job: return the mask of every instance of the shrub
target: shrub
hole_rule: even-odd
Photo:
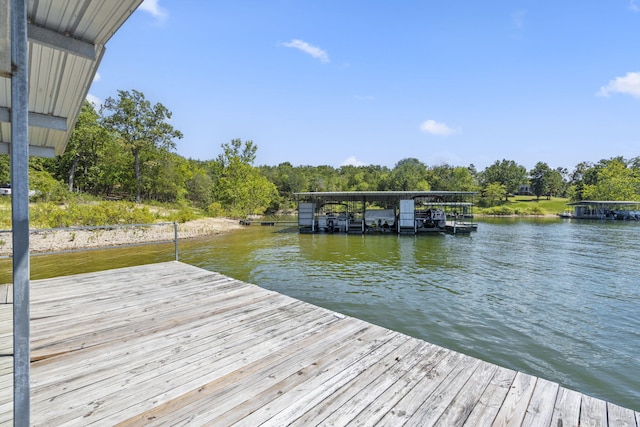
[[[33,227],[42,228],[55,228],[68,227],[72,225],[69,217],[62,207],[52,203],[40,203],[30,207],[30,219]]]
[[[494,207],[488,208],[484,210],[484,213],[488,215],[496,215],[501,216],[514,215],[514,211],[510,208],[506,206],[496,206]]]
[[[146,224],[155,222],[157,218],[147,207],[137,207],[133,202],[102,202],[98,203],[83,204],[71,203],[66,206],[59,206],[52,203],[40,203],[31,208],[31,218],[34,225],[41,228],[62,228],[74,226],[96,226],[126,224]]]
[[[207,213],[209,216],[216,217],[224,216],[225,212],[220,202],[214,202],[207,207]]]
[[[51,176],[48,172],[31,170],[29,175],[30,187],[35,190],[35,196],[32,197],[32,200],[45,201],[57,201],[61,202],[67,200],[70,194],[65,185],[61,183]]]
[[[197,218],[196,214],[192,209],[185,207],[181,207],[178,211],[170,213],[168,219],[171,221],[176,221],[180,223],[193,220]]]

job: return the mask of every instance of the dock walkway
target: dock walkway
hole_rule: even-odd
[[[431,425],[639,426],[639,413],[564,388],[552,382],[490,364],[435,345],[215,273],[177,262],[169,262],[31,282],[31,425],[233,425],[252,426]],[[0,315],[0,425],[10,425],[12,421],[11,293],[0,287]]]

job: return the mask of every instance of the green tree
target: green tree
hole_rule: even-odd
[[[498,201],[502,199],[505,195],[507,193],[505,185],[495,182],[494,183],[488,184],[483,191],[483,195],[484,199],[488,201],[490,206],[494,206]]]
[[[542,195],[550,195],[550,189],[551,177],[553,170],[544,162],[538,162],[530,172],[530,188],[532,192],[538,200]]]
[[[566,191],[567,183],[564,177],[567,173],[566,168],[559,167],[551,171],[548,182],[549,188],[549,196],[564,197]]]
[[[462,167],[456,167],[446,164],[431,167],[427,172],[428,180],[432,189],[442,191],[475,191],[477,188],[477,184],[470,168]]]
[[[144,168],[147,172],[142,179],[142,192],[146,199],[151,199],[164,202],[174,202],[186,200],[186,181],[191,177],[192,172],[186,159],[174,153],[160,149],[148,151],[140,156],[143,161]]]
[[[389,182],[390,186],[390,190],[399,191],[415,191],[419,190],[428,191],[430,187],[427,177],[427,167],[417,159],[413,158],[406,158],[397,163],[391,172]]]
[[[515,161],[502,159],[502,161],[497,161],[482,172],[482,185],[485,190],[487,186],[493,183],[496,183],[504,185],[506,190],[505,195],[505,200],[508,200],[508,195],[517,192],[519,186],[527,182],[527,172],[525,167],[517,164]]]
[[[257,148],[252,141],[248,141],[243,145],[240,139],[234,139],[228,144],[222,144],[223,152],[212,164],[212,174],[214,178],[214,200],[220,204],[228,215],[236,217],[244,217],[251,214],[263,214],[266,210],[278,196],[277,187],[261,174],[258,169],[252,166]]]
[[[628,167],[624,159],[619,158],[615,158],[608,161],[604,161],[598,166],[596,175],[597,177],[595,184],[585,184],[582,193],[584,200],[603,200],[626,201],[633,201],[640,200],[640,174],[638,170],[632,167]]]
[[[105,197],[114,198],[122,198],[130,200],[134,200],[136,192],[136,183],[131,160],[131,153],[123,147],[118,139],[109,137],[102,148],[102,152],[101,159],[97,167],[92,170],[92,180],[95,184],[94,194],[99,194]]]
[[[308,177],[309,187],[310,185],[309,191],[341,191],[340,182],[336,169],[328,165],[321,165],[316,167],[308,166],[303,167],[309,178]]]
[[[103,123],[132,154],[134,159],[133,163],[136,186],[135,201],[140,202],[142,186],[141,154],[156,149],[170,150],[175,149],[174,138],[182,138],[183,134],[166,121],[171,118],[172,114],[165,106],[160,103],[153,105],[146,99],[143,93],[135,90],[131,91],[118,90],[118,99],[108,98],[103,105]]]
[[[279,198],[273,202],[269,209],[274,211],[283,208],[295,208],[295,198],[294,193],[308,191],[309,183],[304,168],[299,167],[295,167],[289,162],[284,162],[276,166],[261,166],[258,168],[263,176],[264,176],[277,187],[279,194]]]
[[[99,124],[99,115],[92,104],[85,100],[74,129],[70,137],[64,153],[56,158],[55,167],[57,178],[66,181],[70,192],[76,190],[95,194],[96,190],[97,169],[102,159],[102,150],[109,137],[109,133]]]
[[[213,201],[213,180],[211,176],[207,171],[203,163],[196,160],[188,160],[190,173],[187,177],[185,184],[187,191],[186,198],[196,206],[205,210]]]
[[[593,164],[589,162],[580,162],[574,169],[570,176],[570,189],[569,191],[571,200],[584,200],[583,191],[585,185],[594,185],[597,180],[597,171]]]
[[[260,167],[261,170],[278,188],[283,197],[290,197],[294,193],[304,191],[308,188],[308,182],[303,170],[295,167],[289,162],[284,162],[275,167]]]

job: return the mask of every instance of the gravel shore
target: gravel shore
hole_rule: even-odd
[[[171,241],[174,239],[174,224],[166,224],[147,227],[128,227],[108,229],[84,230],[58,230],[32,231],[30,235],[30,252],[37,253],[122,245],[140,243]],[[242,227],[237,220],[222,218],[205,218],[178,224],[178,238],[181,239],[208,236],[228,232]],[[11,233],[0,233],[0,256],[12,255],[12,240]]]

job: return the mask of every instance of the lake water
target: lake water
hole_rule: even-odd
[[[385,235],[300,234],[290,228],[252,226],[232,234],[180,243],[180,260],[396,330],[493,363],[555,381],[569,388],[638,410],[640,404],[640,224],[627,222],[583,222],[555,220],[500,220],[481,220],[478,231],[470,236],[434,235],[407,236]],[[43,277],[173,259],[173,245],[150,246],[33,257],[32,276]],[[11,265],[0,264],[5,274]]]

